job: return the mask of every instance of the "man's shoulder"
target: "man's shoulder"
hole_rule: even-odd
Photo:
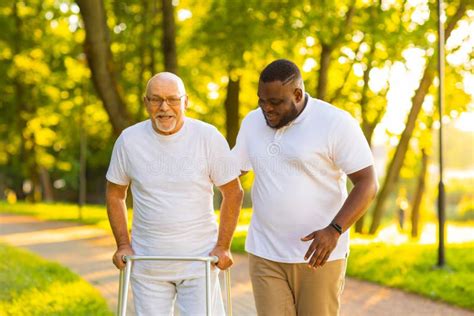
[[[262,111],[260,107],[257,108],[248,112],[248,113],[244,119],[247,120],[253,120],[259,118],[261,118],[263,114],[262,115]]]
[[[187,116],[186,121],[186,123],[189,124],[190,129],[194,135],[198,134],[206,136],[210,136],[217,133],[220,134],[218,130],[215,126],[211,124],[198,119],[192,118],[188,118]]]
[[[141,136],[145,133],[146,133],[147,125],[151,123],[150,122],[149,120],[144,120],[146,121],[139,122],[126,128],[122,131],[121,136],[127,138]]]
[[[336,106],[332,104],[319,99],[314,98],[310,97],[311,106],[314,110],[312,112],[314,116],[328,123],[333,122],[331,123],[336,123],[341,121],[354,120],[353,116],[347,111]]]
[[[257,108],[253,110],[252,110],[246,115],[242,121],[241,127],[245,127],[244,126],[248,128],[260,123],[265,123],[261,108]]]

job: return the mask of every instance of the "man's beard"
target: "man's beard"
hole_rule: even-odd
[[[279,129],[285,126],[292,121],[299,115],[298,111],[294,102],[291,103],[291,108],[290,112],[283,116],[278,124],[274,126],[271,126],[268,121],[265,115],[264,115],[266,122],[268,126],[274,129]]]
[[[172,124],[171,124],[167,127],[162,124],[159,120],[158,118],[154,118],[154,121],[156,126],[160,132],[164,133],[168,133],[172,131],[176,128],[177,123],[177,119],[175,117],[173,120]]]

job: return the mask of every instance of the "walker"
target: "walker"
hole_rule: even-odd
[[[177,257],[165,256],[141,256],[133,255],[131,256],[124,256],[122,260],[126,263],[126,267],[120,271],[118,306],[117,309],[117,315],[121,316],[125,316],[127,307],[128,291],[132,266],[134,261],[148,261],[146,260],[155,261],[200,261],[205,263],[206,289],[206,315],[209,316],[212,314],[211,309],[211,263],[218,263],[218,256],[200,257],[191,257],[181,256]],[[226,312],[227,316],[232,316],[231,287],[230,269],[224,270],[224,289],[226,293]]]

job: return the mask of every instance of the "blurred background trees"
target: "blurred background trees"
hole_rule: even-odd
[[[114,140],[124,128],[146,118],[142,98],[147,79],[160,70],[177,72],[185,82],[190,100],[188,115],[216,125],[233,146],[241,119],[256,106],[256,91],[259,73],[266,64],[277,58],[289,58],[302,68],[307,92],[348,111],[358,119],[375,156],[382,188],[374,207],[356,226],[357,231],[374,233],[384,221],[390,221],[399,214],[399,192],[404,191],[413,236],[417,235],[419,222],[434,215],[436,194],[436,131],[439,127],[436,106],[436,2],[408,0],[306,0],[265,1],[129,0],[125,1],[91,0],[31,0],[0,3],[0,94],[0,197],[12,202],[16,199],[34,201],[46,200],[77,201],[79,195],[80,159],[81,142],[86,152],[85,159],[88,203],[103,203],[104,178]],[[474,177],[474,102],[473,48],[474,44],[474,6],[469,0],[453,0],[445,3],[447,48],[446,83],[447,106],[445,110],[448,218],[457,219],[474,218],[472,186]],[[249,181],[243,181],[248,191]]]

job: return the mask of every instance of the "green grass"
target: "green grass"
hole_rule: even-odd
[[[438,269],[434,267],[437,260],[437,247],[433,245],[422,245],[411,242],[403,245],[372,244],[366,245],[351,245],[351,253],[349,257],[347,273],[349,276],[423,295],[435,300],[441,300],[462,307],[474,310],[474,242],[448,245],[446,251],[447,269]]]
[[[100,315],[112,315],[107,306],[105,301],[96,289],[66,268],[55,263],[49,262],[35,255],[20,249],[0,244],[0,283],[0,314],[5,315]]]
[[[6,213],[24,215],[31,215],[44,220],[55,221],[67,221],[90,225],[94,225],[107,230],[110,230],[106,208],[102,205],[86,205],[82,207],[82,219],[79,218],[79,210],[78,205],[61,203],[38,203],[34,204],[22,202],[11,204],[4,201],[0,201],[0,213]],[[131,217],[132,211],[129,209],[129,226],[131,223]]]

